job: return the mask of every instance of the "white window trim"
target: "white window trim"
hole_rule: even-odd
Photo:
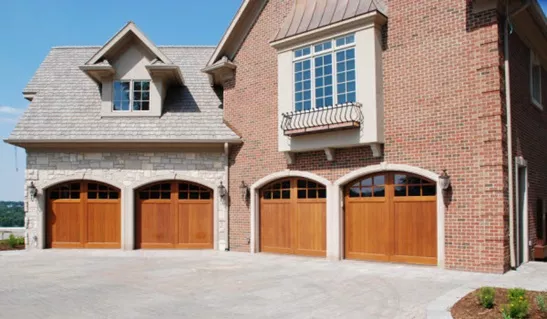
[[[538,108],[538,109],[543,110],[543,106],[542,99],[543,99],[542,92],[542,75],[543,69],[539,60],[536,55],[532,49],[530,49],[530,95],[532,103],[533,104]],[[539,85],[539,101],[534,98],[533,90],[534,84],[533,73],[533,69],[537,64],[540,68]]]
[[[318,41],[315,41],[302,46],[299,46],[291,50],[292,58],[292,85],[293,89],[292,100],[292,107],[293,111],[296,111],[296,104],[294,86],[296,81],[295,76],[295,62],[307,59],[310,59],[311,85],[311,110],[317,110],[316,104],[315,81],[315,57],[330,54],[332,55],[332,92],[333,106],[338,104],[337,77],[337,65],[335,52],[351,48],[356,48],[356,32],[353,31]],[[353,43],[336,46],[336,40],[340,38],[344,38],[350,35],[354,35],[354,39]],[[331,41],[331,48],[315,53],[315,45]],[[307,47],[310,47],[310,54],[297,57],[294,56],[294,52]],[[357,82],[357,64],[356,62],[355,71],[355,81]],[[301,110],[297,112],[302,112],[307,110]],[[355,56],[355,60],[357,61],[357,56]],[[356,85],[356,92],[357,90],[357,84]]]
[[[152,81],[148,79],[130,79],[132,80],[124,79],[117,79],[112,81],[112,85],[111,112],[116,113],[134,113],[132,112],[141,113],[145,113],[150,112],[151,106],[151,99],[150,97]],[[149,83],[149,101],[148,99],[149,106],[149,110],[133,110],[134,94],[133,95],[134,89],[134,82],[145,82],[145,81]],[[115,96],[115,82],[130,82],[130,93],[129,106],[129,110],[114,110]]]

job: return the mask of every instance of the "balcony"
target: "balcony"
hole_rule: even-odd
[[[291,137],[308,134],[360,128],[363,119],[363,115],[360,103],[346,103],[317,109],[287,112],[282,114],[281,127],[285,136]]]

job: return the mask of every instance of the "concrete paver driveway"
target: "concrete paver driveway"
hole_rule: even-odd
[[[0,252],[0,317],[7,318],[318,318],[425,318],[428,304],[444,294],[463,286],[476,287],[486,284],[500,286],[520,286],[532,289],[547,289],[547,264],[531,263],[505,275],[487,275],[443,270],[438,268],[350,261],[332,262],[321,259],[261,254],[252,255],[242,253],[206,251],[116,251],[46,250],[33,252]]]

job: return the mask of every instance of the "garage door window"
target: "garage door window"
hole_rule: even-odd
[[[356,182],[350,187],[349,193],[349,197],[355,198],[360,197],[385,197],[385,175],[380,175],[372,176]]]
[[[276,199],[290,199],[291,197],[291,184],[290,180],[286,180],[278,182],[266,187],[263,192],[263,198],[267,200]]]
[[[119,198],[119,194],[118,190],[115,189],[106,185],[97,183],[88,183],[88,189],[87,198],[90,199],[117,199]]]
[[[80,183],[71,183],[69,184],[64,184],[54,188],[49,191],[49,198],[52,199],[79,199],[80,197]]]
[[[394,194],[396,197],[415,196],[436,196],[436,185],[428,180],[421,179],[421,178],[406,174],[395,174],[394,181]]]
[[[182,200],[209,200],[211,197],[211,191],[208,189],[195,184],[189,183],[179,183],[179,193],[178,197]]]
[[[297,195],[299,199],[309,199],[326,198],[326,188],[322,185],[312,181],[306,180],[297,180]]]
[[[141,200],[150,199],[170,199],[171,193],[171,184],[169,183],[163,183],[159,184],[156,184],[149,187],[143,189],[139,191],[139,197]]]

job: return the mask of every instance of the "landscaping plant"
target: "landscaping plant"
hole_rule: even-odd
[[[479,291],[477,296],[478,296],[479,303],[485,308],[489,309],[493,308],[494,304],[495,294],[495,289],[491,287],[481,287]]]
[[[10,234],[8,241],[8,246],[12,249],[19,245],[24,245],[24,238],[22,237],[17,237],[12,234]]]
[[[538,308],[543,314],[547,313],[547,308],[545,302],[545,296],[543,295],[539,295],[537,296],[536,297],[536,303],[538,307]]]
[[[525,296],[526,290],[519,288],[508,289],[508,299],[509,303],[503,306],[502,315],[503,313],[504,318],[519,319],[523,319],[527,317],[529,312],[529,303]]]

